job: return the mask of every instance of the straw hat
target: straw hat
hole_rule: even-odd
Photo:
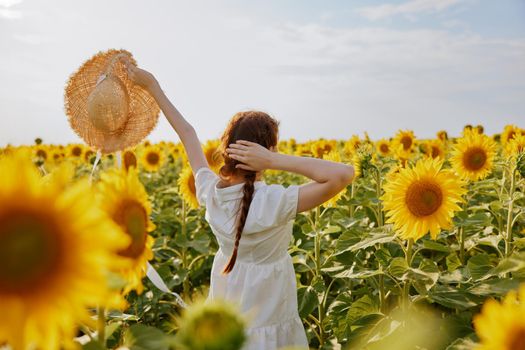
[[[128,78],[126,70],[120,58],[126,55],[131,63],[136,64],[130,52],[123,50],[112,50],[104,52],[99,52],[86,62],[70,77],[65,90],[65,109],[70,124],[73,129],[87,144],[103,153],[110,153],[134,146],[142,141],[154,128],[158,120],[160,110],[154,98],[143,88],[135,84]]]

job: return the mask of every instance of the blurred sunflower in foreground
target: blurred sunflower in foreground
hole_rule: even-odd
[[[418,161],[414,167],[401,168],[397,174],[388,177],[389,181],[384,186],[385,193],[381,198],[388,217],[387,222],[393,224],[395,229],[401,238],[417,240],[430,231],[432,239],[436,239],[441,230],[451,227],[454,212],[460,210],[458,203],[463,201],[462,194],[466,192],[463,187],[464,183],[451,171],[447,169],[442,169],[442,162],[437,159],[427,158]]]
[[[152,248],[154,239],[148,234],[156,228],[150,219],[151,207],[146,190],[138,178],[137,171],[133,166],[126,171],[122,170],[114,170],[101,174],[101,181],[97,184],[99,200],[101,207],[131,240],[130,244],[117,252],[129,262],[120,266],[117,272],[123,276],[127,283],[123,291],[124,295],[134,289],[140,294],[143,290],[142,279],[145,275],[147,262],[153,258]]]
[[[457,142],[452,153],[451,163],[457,174],[464,179],[468,179],[472,181],[476,181],[484,178],[489,175],[492,170],[494,161],[497,151],[495,142],[489,136],[470,131],[472,132],[466,132],[464,137],[460,138]]]
[[[512,291],[507,294],[501,303],[492,299],[487,301],[483,306],[481,313],[475,316],[473,320],[476,332],[481,341],[481,345],[477,348],[480,350],[520,350],[525,349],[525,285],[522,285],[519,291]]]
[[[58,349],[62,347],[71,348],[72,344],[63,342],[73,338],[79,323],[91,324],[92,320],[87,308],[105,304],[109,293],[107,275],[110,269],[122,259],[116,253],[130,243],[128,239],[95,205],[88,181],[78,181],[70,187],[58,182],[62,177],[58,176],[48,179],[45,184],[31,162],[29,154],[17,154],[0,159],[0,171],[2,178],[0,185],[0,309],[2,313],[0,320],[0,342],[5,341],[15,349]]]

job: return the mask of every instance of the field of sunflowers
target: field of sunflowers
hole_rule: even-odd
[[[392,138],[375,141],[354,135],[347,140],[280,141],[280,152],[354,164],[357,177],[347,189],[319,208],[297,215],[290,249],[297,277],[299,309],[312,349],[462,349],[525,350],[525,240],[525,130],[509,124],[499,135],[485,135],[482,126],[468,126],[454,139],[442,130],[431,140],[417,139],[412,131],[401,130]],[[210,270],[217,244],[195,197],[195,183],[181,144],[167,142],[143,144],[126,152],[101,156],[81,144],[50,145],[37,138],[34,145],[0,147],[0,348],[53,350],[58,349],[241,349],[245,321],[231,304],[204,304],[209,283]],[[309,180],[298,175],[268,170],[264,174],[266,183],[299,184]],[[217,172],[221,165],[218,140],[211,140],[202,145],[211,168]],[[166,286],[151,283],[154,275],[155,270]]]

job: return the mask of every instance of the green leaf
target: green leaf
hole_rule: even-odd
[[[489,281],[479,283],[468,289],[470,293],[483,296],[501,296],[507,293],[511,290],[514,290],[518,288],[520,284],[524,282],[522,279],[494,279]]]
[[[154,327],[147,326],[140,324],[134,324],[128,329],[126,331],[123,338],[124,339],[123,346],[130,348],[130,350],[148,350],[152,349],[161,350],[169,350],[169,338],[160,330]]]
[[[393,276],[397,278],[402,278],[405,273],[408,269],[408,266],[406,262],[405,258],[399,257],[393,258],[388,269],[389,273]]]
[[[378,270],[371,270],[353,271],[353,268],[352,268],[345,271],[339,273],[334,276],[336,278],[359,278],[363,279],[383,274],[384,273]]]
[[[483,254],[478,254],[471,257],[468,262],[467,266],[473,279],[478,280],[487,274],[493,267],[489,254],[481,253]]]
[[[449,253],[451,252],[451,248],[445,245],[432,240],[423,240],[422,243],[424,249],[426,249],[445,253]]]
[[[449,308],[454,309],[464,310],[478,306],[483,300],[480,296],[473,295],[468,292],[464,290],[457,289],[450,287],[437,285],[429,294],[429,297],[432,301]]]
[[[346,320],[348,326],[352,326],[361,318],[377,311],[377,307],[372,299],[367,295],[366,295],[353,302],[349,309],[347,313]]]
[[[97,341],[91,341],[91,342],[84,344],[82,347],[83,350],[107,350]]]
[[[496,267],[493,268],[488,271],[483,278],[484,279],[512,272],[520,271],[525,269],[525,254],[517,255],[501,260]]]
[[[459,258],[455,252],[451,252],[446,258],[446,260],[447,270],[450,272],[457,270],[458,268],[462,266],[461,262],[459,259]]]
[[[300,287],[297,292],[298,296],[299,308],[299,313],[302,318],[305,318],[315,310],[319,303],[317,294],[315,290],[311,285],[307,287]]]
[[[390,233],[376,233],[369,236],[371,237],[366,238],[350,247],[349,250],[354,251],[355,251],[367,248],[376,244],[386,243],[391,242],[395,239],[394,235]]]

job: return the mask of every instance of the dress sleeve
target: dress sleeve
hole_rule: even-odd
[[[215,184],[218,180],[218,176],[208,167],[200,167],[195,174],[195,184],[197,200],[200,205],[205,205],[207,199],[210,194],[214,189]]]
[[[299,186],[297,185],[291,185],[285,188],[283,185],[270,185],[268,188],[268,192],[265,200],[264,209],[264,213],[260,213],[261,217],[260,216],[261,221],[266,221],[271,220],[275,224],[283,224],[295,218],[297,213]]]

